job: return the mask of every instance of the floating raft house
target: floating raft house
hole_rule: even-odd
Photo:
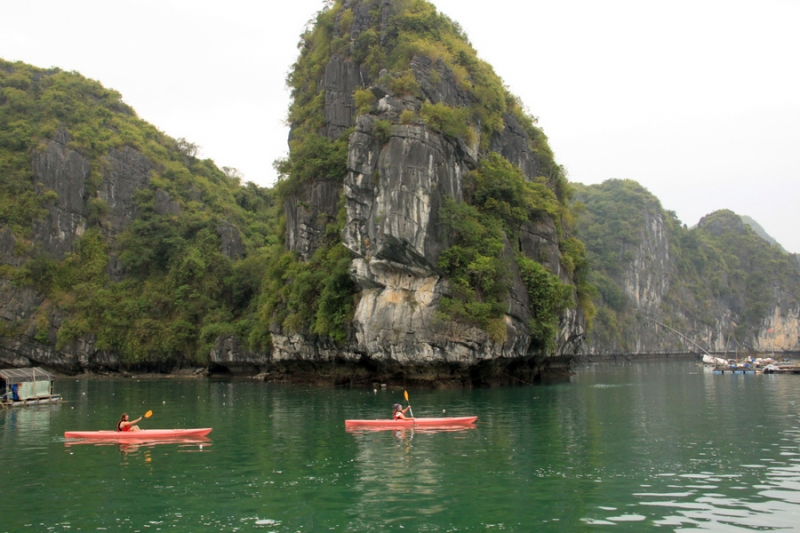
[[[0,403],[8,407],[53,403],[61,400],[61,396],[54,393],[54,375],[38,367],[33,368],[5,369],[0,370]]]

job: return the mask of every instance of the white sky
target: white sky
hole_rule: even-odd
[[[571,181],[589,184],[612,178],[629,178],[640,182],[691,227],[704,215],[723,207],[754,218],[790,252],[800,252],[797,209],[800,198],[800,1],[788,0],[432,0],[439,10],[460,23],[483,59],[488,61],[534,114],[549,137],[558,162],[567,168]],[[220,166],[238,167],[248,181],[270,186],[276,178],[271,161],[286,154],[288,129],[283,125],[290,99],[284,79],[297,54],[296,44],[306,22],[323,6],[321,0],[256,1],[252,0],[139,0],[132,2],[101,0],[1,0],[0,58],[75,71],[117,90],[141,117],[173,137],[184,137],[200,146],[202,156],[211,158]]]

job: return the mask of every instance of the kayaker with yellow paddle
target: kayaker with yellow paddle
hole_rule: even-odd
[[[413,420],[413,410],[411,413],[411,417],[406,417],[405,412],[411,409],[410,402],[407,407],[403,409],[401,404],[394,404],[393,420]],[[408,403],[408,392],[404,390],[404,397]]]
[[[152,411],[148,411],[143,416],[136,419],[137,420],[129,421],[129,416],[127,413],[123,413],[120,420],[117,425],[117,431],[121,432],[132,431],[140,431],[140,428],[136,424],[142,420],[142,418],[148,418],[152,415]]]
[[[413,417],[406,417],[405,414],[410,408],[410,405],[404,409],[401,404],[394,404],[394,412],[393,416],[394,420],[413,420]]]

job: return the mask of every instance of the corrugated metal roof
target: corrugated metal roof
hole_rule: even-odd
[[[32,368],[6,369],[0,369],[0,377],[9,382],[13,383],[39,381],[52,381],[56,378],[54,375],[38,367],[34,367]]]

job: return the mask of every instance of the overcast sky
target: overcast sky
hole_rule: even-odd
[[[612,178],[629,178],[641,183],[690,226],[712,211],[725,208],[754,218],[790,252],[800,252],[800,7],[798,0],[433,0],[438,9],[462,25],[482,59],[489,61],[515,94],[519,95],[547,134],[558,162],[566,167],[571,181],[589,184]],[[322,5],[322,0],[259,1],[145,0],[114,2],[107,0],[1,0],[0,58],[76,71],[122,93],[124,99],[144,119],[174,137],[184,137],[200,146],[202,156],[211,158],[220,166],[238,167],[247,180],[266,186],[275,182],[272,161],[286,154],[288,93],[284,79],[296,56],[300,32]]]

